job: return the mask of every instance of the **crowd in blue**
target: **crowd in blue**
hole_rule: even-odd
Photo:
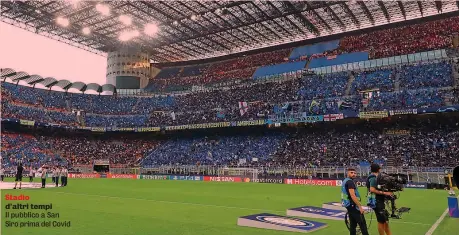
[[[184,95],[167,95],[152,97],[133,97],[77,94],[51,91],[2,82],[2,117],[7,118],[15,118],[50,123],[99,127],[135,127],[166,126],[228,121],[235,121],[264,119],[273,114],[284,113],[304,113],[311,115],[341,113],[345,110],[361,111],[432,107],[444,106],[447,97],[454,97],[451,89],[453,78],[451,63],[444,61],[434,62],[398,67],[376,69],[360,72],[341,72],[323,75],[305,75],[298,79],[283,81],[272,81],[265,83],[249,83],[228,89],[196,92]],[[247,111],[241,115],[239,102],[247,102]],[[85,113],[83,122],[77,118],[77,113],[71,110],[81,110]],[[373,91],[371,97],[362,96],[361,91]],[[368,106],[364,104],[363,100],[368,100]],[[291,109],[279,109],[279,107],[288,107]]]

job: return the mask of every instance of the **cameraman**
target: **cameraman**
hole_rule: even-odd
[[[360,202],[360,197],[359,192],[357,186],[353,180],[356,176],[356,170],[352,168],[348,168],[348,177],[343,180],[341,192],[342,191],[341,199],[342,197],[342,205],[347,208],[350,223],[349,227],[350,235],[356,235],[356,230],[358,224],[363,235],[369,235],[366,222],[364,215],[364,211],[362,206]]]
[[[386,197],[391,197],[394,195],[390,192],[385,192],[378,189],[379,182],[378,177],[381,167],[377,164],[372,164],[370,168],[371,168],[371,173],[367,179],[368,195],[368,204],[375,212],[378,223],[378,231],[380,235],[391,235],[391,232],[389,226],[388,212],[385,208],[385,201]]]

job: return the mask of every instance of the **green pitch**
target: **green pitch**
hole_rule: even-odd
[[[241,227],[236,225],[238,217],[262,212],[285,215],[286,209],[306,205],[321,207],[323,202],[339,201],[340,192],[338,187],[324,187],[272,184],[183,181],[165,181],[118,179],[69,179],[69,187],[63,188],[16,190],[2,190],[2,235],[24,235],[28,234],[67,235],[90,235],[94,234],[117,235],[243,235],[295,234],[290,232]],[[402,193],[397,205],[412,208],[412,212],[404,215],[402,220],[391,220],[391,227],[393,234],[414,235],[421,235],[426,233],[446,209],[447,205],[446,199],[447,193],[443,190],[423,190],[409,189]],[[18,202],[5,200],[5,194],[19,195],[20,193],[30,196],[30,201],[19,203],[40,204],[52,204],[53,208],[47,212],[59,213],[59,218],[31,219],[5,219],[5,204]],[[70,227],[55,228],[7,228],[5,224],[7,220],[12,221],[70,221]],[[330,227],[310,233],[320,235],[339,235],[348,234],[343,221],[311,219],[327,223]],[[459,220],[453,220],[447,216],[434,233],[434,235],[455,235],[459,229]],[[370,234],[378,234],[374,214],[370,229]],[[29,210],[16,210],[24,213]],[[371,217],[367,215],[367,224]],[[359,191],[364,195],[364,188]]]

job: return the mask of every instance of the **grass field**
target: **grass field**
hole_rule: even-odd
[[[187,181],[163,181],[120,179],[69,179],[69,186],[64,188],[17,190],[2,190],[2,235],[46,234],[87,235],[97,234],[110,235],[219,235],[245,235],[294,234],[289,232],[242,227],[236,225],[237,217],[264,212],[285,215],[286,209],[301,206],[321,206],[322,202],[339,201],[340,192],[338,187],[323,187],[275,184],[237,183]],[[445,191],[407,189],[398,201],[398,206],[412,207],[412,212],[404,215],[403,220],[391,220],[392,234],[415,235],[425,234],[447,208]],[[51,212],[59,213],[59,221],[71,221],[71,228],[7,228],[5,216],[6,193],[29,195],[31,199],[28,203],[39,204],[54,204]],[[319,235],[336,235],[349,234],[342,221],[312,219],[328,223],[329,227],[312,233]],[[459,220],[453,220],[447,216],[434,233],[434,235],[459,235]],[[374,215],[369,234],[378,234]],[[50,221],[54,219],[17,219],[13,221]],[[362,194],[365,189],[360,189]],[[367,222],[371,219],[368,215]]]

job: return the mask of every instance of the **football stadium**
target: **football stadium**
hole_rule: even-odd
[[[62,65],[55,63],[49,72],[37,73],[26,69],[29,64],[40,63],[44,66],[57,56],[64,63],[67,52],[49,49],[36,60],[28,59],[29,53],[16,66],[3,66],[15,57],[3,51],[1,55],[1,174],[0,234],[11,235],[60,234],[157,235],[233,235],[310,233],[319,235],[368,234],[457,235],[459,230],[458,184],[459,176],[459,1],[99,1],[1,1],[0,27],[10,27],[42,39],[103,60],[106,65],[95,67],[85,66],[85,57],[71,60],[76,70],[68,73],[69,77],[81,72],[94,73],[102,68],[103,82],[81,75],[81,80],[47,75]],[[1,47],[13,51],[29,45],[42,48],[37,40],[22,38]]]

